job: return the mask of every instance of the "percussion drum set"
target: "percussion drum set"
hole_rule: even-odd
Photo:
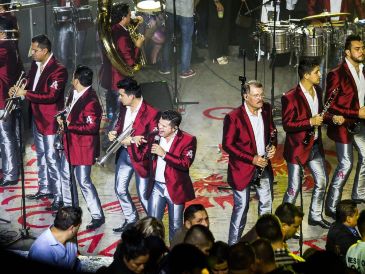
[[[346,37],[351,34],[358,34],[363,40],[365,37],[365,20],[355,20],[354,22],[342,21],[336,21],[330,20],[334,17],[347,17],[351,13],[334,13],[324,12],[319,14],[298,19],[276,22],[275,31],[275,40],[276,54],[282,54],[289,53],[297,56],[297,61],[296,65],[298,65],[299,57],[325,57],[328,62],[329,53],[334,55],[337,62],[342,58]],[[260,23],[258,27],[259,31],[260,50],[268,54],[272,54],[274,31],[272,21],[267,23]],[[318,22],[320,20],[325,22]],[[326,63],[327,70],[327,62]]]
[[[89,26],[93,25],[92,6],[88,5],[84,5],[79,7],[75,7],[71,5],[72,6],[53,7],[54,23],[56,27],[60,27],[66,23],[74,23],[78,26]]]

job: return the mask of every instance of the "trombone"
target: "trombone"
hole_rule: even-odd
[[[112,142],[112,143],[108,148],[106,151],[106,153],[101,159],[97,158],[96,159],[96,163],[100,166],[104,166],[105,162],[110,158],[110,156],[116,153],[122,145],[122,143],[121,142],[128,137],[129,137],[134,133],[134,129],[132,127],[132,123]]]
[[[5,100],[7,101],[3,115],[0,118],[0,120],[6,121],[10,115],[12,111],[16,108],[16,105],[14,101],[19,98],[21,97],[17,96],[17,93],[19,89],[24,89],[26,86],[28,82],[24,75],[25,73],[26,72],[22,71],[20,76],[15,85],[14,84],[15,90],[15,91],[11,97]]]

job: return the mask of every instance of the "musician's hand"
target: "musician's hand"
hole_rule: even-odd
[[[267,150],[267,157],[268,159],[272,159],[274,156],[276,151],[276,147],[272,145],[271,147],[267,147],[266,152]]]
[[[116,139],[117,135],[117,131],[111,131],[108,133],[108,137],[109,141],[114,141]]]
[[[57,122],[60,128],[62,128],[63,131],[63,121],[61,117],[59,116],[55,119],[57,119]]]
[[[25,96],[27,92],[26,90],[20,87],[16,88],[15,87],[16,95],[17,96]]]
[[[144,139],[144,136],[135,136],[133,137],[132,138],[132,143],[135,143],[137,147],[143,144],[143,143],[147,143],[147,140]]]
[[[160,145],[156,144],[152,144],[151,151],[151,153],[155,154],[161,157],[163,157],[166,153],[162,147]]]
[[[362,119],[365,119],[365,106],[364,106],[360,108],[359,111],[358,117]]]
[[[142,35],[139,35],[136,41],[135,40],[135,45],[137,48],[141,48],[145,39],[146,38]]]
[[[336,125],[341,125],[345,122],[345,118],[344,117],[340,115],[338,116],[339,115],[334,115],[332,118],[333,123]]]
[[[132,138],[133,137],[129,136],[125,138],[121,141],[121,145],[122,144],[125,146],[130,146],[132,142]]]
[[[262,168],[266,167],[268,163],[268,162],[265,158],[261,157],[263,156],[255,155],[253,160],[252,162],[253,164]]]
[[[310,122],[311,126],[320,126],[323,122],[323,116],[322,116],[318,114],[310,118]]]

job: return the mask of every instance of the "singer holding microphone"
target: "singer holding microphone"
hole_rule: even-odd
[[[301,182],[301,165],[308,166],[311,171],[315,184],[313,190],[311,202],[308,217],[308,224],[312,226],[318,226],[328,229],[331,224],[323,218],[322,213],[326,189],[328,182],[328,178],[321,135],[321,126],[323,122],[340,124],[344,122],[343,116],[333,116],[327,113],[323,113],[322,91],[319,86],[321,75],[318,59],[312,58],[305,58],[299,61],[298,72],[300,80],[298,85],[284,94],[281,99],[282,105],[282,115],[283,127],[286,134],[284,149],[284,157],[287,163],[288,173],[288,186],[283,198],[283,202],[287,202],[295,204],[296,199],[300,190]]]
[[[158,133],[150,135],[148,139],[148,145],[144,150],[143,159],[150,159],[149,181],[146,198],[148,199],[148,215],[155,217],[162,221],[166,205],[167,205],[169,218],[169,237],[170,241],[174,238],[175,232],[183,226],[183,212],[185,203],[195,198],[195,195],[191,179],[189,175],[189,169],[194,160],[196,151],[197,141],[195,137],[179,129],[180,124],[182,119],[181,114],[173,110],[167,110],[162,113],[158,125]]]
[[[232,245],[238,242],[244,230],[247,219],[247,214],[249,209],[250,189],[250,184],[254,177],[257,168],[265,168],[259,184],[256,188],[257,193],[259,197],[259,215],[272,212],[273,191],[272,190],[273,174],[270,161],[275,155],[277,141],[275,136],[271,146],[268,146],[272,133],[276,130],[273,120],[272,111],[270,104],[264,102],[264,90],[262,84],[254,79],[245,84],[241,94],[244,100],[243,104],[226,115],[224,121],[222,147],[229,155],[227,182],[232,187],[234,204],[230,223],[228,245]]]
[[[121,103],[119,116],[114,129],[108,133],[109,140],[112,141],[123,132],[131,125],[134,131],[131,135],[121,141],[123,145],[117,153],[116,158],[115,185],[115,192],[125,217],[124,223],[119,227],[112,230],[119,233],[124,231],[128,224],[138,221],[138,214],[129,192],[129,184],[134,172],[135,174],[136,186],[137,192],[143,208],[147,214],[147,205],[146,192],[148,181],[148,160],[138,161],[136,159],[141,157],[142,149],[148,135],[156,130],[159,113],[156,109],[146,103],[142,96],[141,88],[134,79],[127,77],[117,83],[118,90]],[[134,148],[132,151],[132,144]]]

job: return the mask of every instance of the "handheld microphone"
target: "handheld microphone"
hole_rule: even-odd
[[[157,134],[154,138],[153,144],[159,144],[160,142],[160,136],[158,135]],[[157,155],[156,154],[152,154],[151,158],[153,159],[151,160],[155,160]]]

